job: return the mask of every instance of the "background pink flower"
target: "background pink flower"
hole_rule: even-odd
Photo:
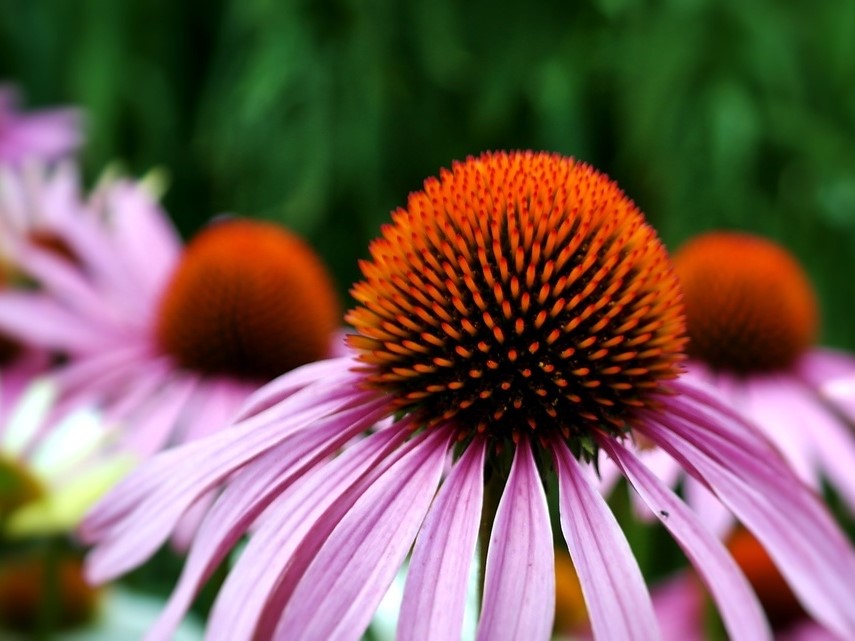
[[[65,156],[79,147],[83,141],[81,116],[78,110],[69,108],[22,112],[18,110],[18,93],[11,85],[0,84],[0,164],[19,164],[26,160],[43,161],[53,161]]]

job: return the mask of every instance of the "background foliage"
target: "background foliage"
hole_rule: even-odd
[[[821,292],[826,342],[855,348],[855,323],[851,321],[855,248],[855,4],[849,0],[753,0],[591,0],[532,3],[438,0],[215,0],[179,2],[172,0],[0,0],[0,75],[20,84],[33,105],[78,103],[88,111],[87,175],[92,180],[106,164],[120,158],[132,173],[164,166],[173,178],[164,202],[186,235],[222,210],[279,220],[305,234],[330,262],[343,291],[356,276],[356,262],[390,211],[442,165],[488,148],[542,148],[573,155],[606,170],[638,201],[672,248],[694,232],[716,227],[745,228],[783,240],[805,263]]]

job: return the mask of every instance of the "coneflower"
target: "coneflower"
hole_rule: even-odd
[[[855,389],[840,395],[847,383],[855,380],[855,358],[845,353],[815,346],[819,317],[816,298],[808,277],[792,255],[770,240],[740,232],[710,232],[692,239],[676,252],[673,262],[683,290],[689,338],[687,376],[704,384],[719,400],[753,421],[779,449],[798,475],[813,488],[820,491],[823,479],[828,481],[855,514],[855,438],[851,410],[855,397]],[[710,526],[724,535],[734,520],[701,484],[688,479],[685,488],[688,499]],[[650,452],[651,462],[671,484],[683,478],[676,464],[660,453]]]
[[[144,456],[175,443],[217,430],[252,392],[282,373],[332,354],[340,317],[338,300],[326,269],[308,245],[292,233],[272,223],[235,218],[217,221],[205,228],[184,248],[168,219],[144,186],[123,180],[106,180],[89,199],[81,199],[73,172],[65,169],[36,175],[19,172],[7,174],[0,206],[0,220],[30,220],[29,224],[6,225],[15,232],[6,239],[6,252],[13,267],[34,282],[32,288],[0,291],[0,329],[20,344],[59,354],[65,363],[51,374],[58,385],[60,406],[96,405],[104,412],[106,422],[122,424],[124,437],[118,445]]]
[[[558,484],[561,529],[578,574],[596,638],[651,641],[660,635],[647,587],[622,531],[590,478],[600,450],[612,457],[686,552],[713,595],[732,639],[770,639],[770,631],[754,594],[724,547],[632,452],[632,431],[662,448],[711,488],[763,543],[808,611],[842,636],[855,636],[855,555],[819,501],[797,478],[765,438],[710,396],[678,379],[685,341],[683,310],[678,282],[665,250],[634,204],[606,177],[584,164],[554,154],[489,153],[452,166],[412,195],[373,244],[353,292],[358,304],[347,317],[357,332],[349,339],[355,355],[305,366],[262,389],[244,407],[232,428],[158,456],[113,491],[84,523],[84,536],[98,543],[88,562],[90,577],[102,581],[140,564],[163,543],[184,512],[215,487],[222,491],[197,532],[182,578],[150,639],[167,639],[200,585],[248,530],[253,534],[221,589],[206,630],[208,639],[360,639],[388,585],[412,548],[398,631],[398,639],[459,639],[468,578],[481,529],[481,554],[486,560],[478,640],[548,639],[553,629],[555,578],[552,532],[543,479]]]

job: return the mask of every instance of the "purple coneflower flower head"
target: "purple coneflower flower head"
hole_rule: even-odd
[[[846,393],[846,383],[855,380],[855,357],[815,346],[818,318],[816,298],[806,274],[791,254],[770,240],[738,232],[711,232],[692,239],[675,254],[674,263],[684,294],[689,342],[688,376],[705,384],[717,398],[754,422],[778,447],[801,478],[816,490],[826,478],[855,514],[855,433],[851,422],[855,388]],[[689,480],[685,487],[687,497],[713,529],[724,532],[733,524],[733,519],[701,484]],[[654,451],[647,456],[669,482],[678,483],[684,476],[669,457]]]
[[[19,343],[62,354],[66,362],[54,374],[63,408],[89,403],[103,409],[107,423],[123,425],[124,438],[118,445],[145,456],[176,442],[189,440],[218,429],[252,392],[281,373],[330,354],[339,317],[337,297],[325,268],[305,242],[272,223],[231,218],[209,225],[184,248],[164,212],[142,186],[126,180],[107,180],[85,201],[60,172],[32,180],[21,174],[9,175],[0,208],[3,218],[26,219],[27,208],[42,212],[39,227],[22,225],[8,251],[15,268],[34,281],[37,287],[0,294],[0,328]]]
[[[0,164],[19,164],[27,160],[52,161],[64,157],[82,144],[81,119],[79,112],[75,109],[68,108],[54,109],[23,113],[18,110],[18,93],[11,85],[0,84]]]
[[[445,169],[395,213],[361,266],[364,278],[352,290],[358,305],[346,316],[357,332],[349,340],[356,355],[312,364],[279,378],[248,400],[232,428],[158,456],[114,490],[86,520],[83,536],[98,543],[88,562],[94,580],[111,578],[141,563],[161,545],[185,511],[206,493],[220,489],[196,536],[178,586],[149,639],[167,639],[200,586],[246,532],[253,532],[220,592],[206,628],[208,639],[359,639],[390,583],[412,548],[397,635],[399,639],[459,639],[469,575],[480,537],[485,566],[478,640],[547,639],[552,633],[555,597],[553,538],[544,480],[557,489],[560,527],[578,574],[596,639],[658,639],[658,624],[642,575],[617,521],[595,487],[593,464],[601,450],[612,457],[686,552],[713,595],[732,639],[770,639],[760,606],[732,558],[686,506],[633,454],[630,433],[638,432],[669,453],[718,495],[762,541],[810,613],[844,635],[855,635],[854,554],[815,495],[802,485],[764,437],[706,394],[677,379],[684,348],[683,308],[677,280],[663,247],[636,207],[612,181],[581,162],[544,152],[488,153]]]

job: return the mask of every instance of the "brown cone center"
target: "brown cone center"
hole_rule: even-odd
[[[315,253],[299,238],[278,226],[268,222],[234,219],[213,224],[202,232],[189,244],[161,302],[157,327],[157,337],[162,348],[186,368],[205,373],[269,380],[294,368],[327,356],[333,334],[338,325],[340,308],[329,274]]]
[[[817,329],[817,308],[813,290],[802,268],[788,252],[770,241],[743,233],[717,232],[696,237],[674,255],[674,264],[683,288],[689,337],[689,354],[715,368],[743,373],[783,369],[792,364],[814,341]]]

